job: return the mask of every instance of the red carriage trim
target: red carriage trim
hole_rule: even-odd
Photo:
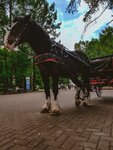
[[[101,85],[105,83],[104,81],[91,80],[90,79],[90,84],[93,85]]]
[[[109,82],[112,84],[113,83],[113,79]]]

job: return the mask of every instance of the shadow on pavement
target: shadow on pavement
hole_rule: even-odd
[[[109,96],[106,96],[99,98],[99,100],[101,103],[112,104],[113,104],[113,97]]]

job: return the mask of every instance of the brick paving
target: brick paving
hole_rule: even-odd
[[[95,98],[95,94],[92,94],[92,100],[89,101],[89,107],[80,107],[75,109],[74,102],[74,91],[72,90],[67,92],[62,90],[59,94],[59,98],[61,106],[63,110],[61,115],[56,117],[49,114],[41,114],[40,109],[44,102],[44,93],[42,92],[24,94],[4,95],[0,95],[0,150],[113,150],[113,96],[112,98],[113,93],[112,90],[104,91],[104,97],[100,98]]]

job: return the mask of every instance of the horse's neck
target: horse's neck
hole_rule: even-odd
[[[30,38],[28,42],[31,46],[35,53],[39,55],[39,54],[48,53],[51,51],[51,41],[49,35],[47,35],[47,34],[40,26],[37,25],[33,26],[32,27],[30,33],[31,31],[30,36]]]

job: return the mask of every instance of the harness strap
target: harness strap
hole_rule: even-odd
[[[49,53],[44,53],[46,54],[37,55],[34,57],[35,61],[35,64],[40,64],[46,62],[52,62],[60,64],[62,64],[62,62],[60,58],[53,54]]]

